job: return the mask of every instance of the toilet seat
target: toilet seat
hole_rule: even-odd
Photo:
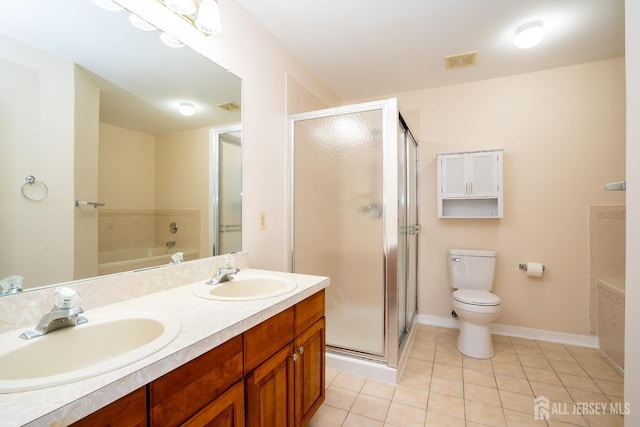
[[[463,289],[459,289],[453,292],[453,299],[459,302],[472,305],[485,306],[499,306],[501,301],[499,296],[489,291],[481,290]]]

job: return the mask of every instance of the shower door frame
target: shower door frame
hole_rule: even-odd
[[[334,347],[343,353],[366,359],[384,362],[391,368],[397,368],[400,356],[400,344],[397,324],[398,320],[398,261],[397,257],[398,241],[398,163],[397,132],[400,114],[397,99],[393,98],[381,101],[377,101],[332,108],[297,114],[289,116],[289,134],[287,172],[287,200],[290,204],[288,211],[288,235],[289,271],[293,272],[295,263],[295,249],[294,245],[295,231],[294,171],[295,167],[295,122],[300,121],[375,110],[382,110],[382,123],[383,135],[382,139],[383,171],[382,189],[383,195],[383,239],[382,239],[384,282],[382,291],[384,300],[383,354],[375,354]]]

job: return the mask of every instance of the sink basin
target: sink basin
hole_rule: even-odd
[[[67,383],[94,376],[122,367],[144,358],[158,351],[174,340],[180,330],[180,323],[161,315],[146,313],[103,313],[84,313],[89,322],[78,326],[58,330],[28,341],[19,338],[20,331],[14,331],[0,335],[0,393],[33,390]]]
[[[244,301],[270,298],[282,295],[295,290],[297,286],[295,282],[284,278],[265,275],[257,275],[249,274],[243,275],[242,273],[235,276],[232,280],[215,285],[202,284],[198,284],[194,290],[194,294],[200,297],[209,299],[225,301]]]

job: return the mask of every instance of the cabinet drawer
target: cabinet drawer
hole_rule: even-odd
[[[150,419],[151,425],[166,426],[174,426],[179,424],[201,409],[236,382],[242,378],[242,337],[238,336],[203,355],[152,382],[149,386],[150,412]]]
[[[78,421],[71,426],[76,427],[94,427],[119,425],[135,427],[147,427],[146,387],[142,387],[99,410]]]
[[[324,289],[295,305],[295,334],[296,336],[300,334],[318,320],[324,316],[325,308],[325,292]]]
[[[253,370],[264,361],[275,353],[285,345],[293,340],[294,336],[294,307],[291,307],[256,326],[244,333],[244,372],[247,373]]]

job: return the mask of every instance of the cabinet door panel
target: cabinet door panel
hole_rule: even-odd
[[[296,426],[305,426],[323,402],[325,397],[325,318],[323,317],[295,339],[295,350],[299,354],[295,364],[296,379],[295,383],[296,407]]]
[[[463,198],[468,196],[467,157],[463,154],[453,154],[449,155],[445,155],[441,156],[442,180],[441,184],[442,188],[440,189],[443,198]]]
[[[470,170],[471,180],[470,197],[495,197],[497,194],[497,154],[494,152],[483,152],[481,153],[471,153],[470,158]]]
[[[244,383],[241,381],[212,402],[183,424],[184,427],[244,427]]]
[[[294,425],[294,364],[292,356],[294,343],[290,343],[248,375],[245,381],[246,387],[246,424],[250,427],[286,427]]]

